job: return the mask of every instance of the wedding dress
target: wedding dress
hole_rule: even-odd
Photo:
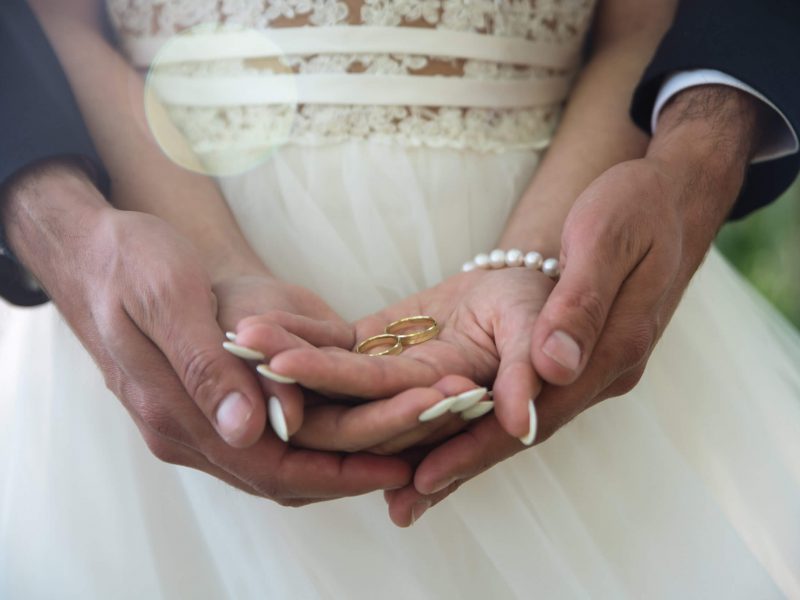
[[[465,486],[406,531],[391,525],[380,493],[292,510],[244,494],[202,473],[160,463],[150,455],[128,415],[103,385],[102,375],[52,307],[7,310],[0,336],[0,598],[757,598],[800,597],[800,342],[796,333],[713,251],[694,279],[635,391],[585,412],[545,443],[496,466]],[[592,0],[174,0],[108,0],[123,48],[134,64],[145,69],[179,31],[201,24],[225,24],[226,28],[200,28],[178,40],[253,30],[271,41],[259,50],[246,43],[181,47],[163,60],[154,84],[175,121],[211,173],[226,173],[219,184],[251,244],[277,276],[316,290],[346,319],[354,319],[440,281],[477,252],[491,249],[552,136],[594,8]],[[241,93],[252,93],[248,106],[239,106]]]

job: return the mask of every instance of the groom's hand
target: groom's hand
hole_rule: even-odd
[[[683,91],[664,109],[645,159],[621,164],[607,171],[583,193],[568,216],[562,236],[562,277],[545,306],[534,328],[533,362],[543,379],[558,385],[571,384],[586,374],[605,396],[619,395],[631,389],[639,380],[648,357],[736,199],[759,136],[760,101],[736,89],[708,85]]]
[[[302,503],[402,485],[409,477],[408,465],[398,459],[363,456],[341,457],[335,454],[292,450],[271,434],[264,436],[265,412],[261,388],[252,369],[222,349],[223,333],[217,323],[216,299],[204,266],[193,248],[162,221],[149,215],[112,210],[80,170],[64,165],[50,166],[23,175],[4,195],[3,214],[11,247],[38,279],[103,372],[107,385],[126,406],[152,452],[162,460],[203,470],[237,487],[286,503]]]
[[[601,400],[628,392],[639,381],[648,358],[736,198],[757,141],[760,105],[750,96],[729,88],[705,87],[686,90],[665,109],[645,159],[622,163],[603,174],[579,197],[568,218],[562,236],[562,275],[533,327],[532,360],[537,372],[548,382],[536,402],[539,414],[539,441],[543,441],[580,412]],[[488,420],[431,452],[416,469],[414,486],[387,494],[393,521],[406,526],[428,506],[442,500],[460,484],[523,448],[505,435],[496,422]]]

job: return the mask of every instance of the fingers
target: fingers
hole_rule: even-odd
[[[570,246],[569,253],[560,278],[543,308],[534,327],[531,358],[536,369],[543,379],[558,385],[565,385],[573,382],[582,372],[605,325],[606,318],[621,285],[633,265],[619,258],[611,259],[612,253],[606,249],[601,235],[583,240]]]
[[[415,387],[432,385],[442,376],[434,367],[404,355],[392,356],[370,356],[335,348],[307,349],[299,348],[284,352],[274,357],[270,363],[270,368],[281,375],[290,377],[306,387],[326,395],[338,394],[367,399],[391,396]],[[435,340],[427,344],[436,344]]]
[[[219,440],[210,441],[203,451],[212,463],[226,472],[233,473],[259,494],[284,504],[295,505],[305,503],[311,500],[323,500],[363,494],[378,490],[396,489],[408,484],[412,475],[411,467],[407,461],[396,457],[384,457],[365,454],[351,454],[345,455],[292,448],[273,437],[263,439],[247,449],[232,449]]]
[[[535,323],[532,348],[532,360],[537,371],[545,381],[563,386],[575,381],[589,362],[594,348],[606,325],[608,315],[623,285],[627,285],[634,272],[640,273],[635,286],[635,310],[637,314],[646,314],[657,306],[674,275],[673,261],[665,260],[663,248],[654,249],[652,216],[633,218],[623,212],[632,203],[609,202],[604,198],[593,203],[589,196],[580,207],[574,209],[565,227],[562,274]]]
[[[257,325],[266,324],[277,325],[310,345],[316,347],[334,346],[349,349],[354,346],[355,333],[352,326],[341,320],[333,320],[317,319],[278,310],[246,318],[239,322],[237,326],[237,332],[243,332]]]
[[[486,418],[465,432],[458,435],[431,452],[416,469],[413,486],[408,486],[399,490],[387,492],[385,497],[389,505],[389,516],[395,524],[402,527],[408,526],[421,517],[427,509],[442,501],[466,481],[524,448],[520,442],[506,433],[495,418]]]
[[[493,387],[496,417],[504,429],[512,436],[518,438],[527,445],[532,445],[536,434],[536,415],[534,402],[541,389],[541,382],[531,363],[531,346],[533,319],[527,319],[520,327],[516,322],[504,328],[508,330],[499,336],[498,348],[500,355],[500,363]]]
[[[256,369],[264,395],[267,399],[268,417],[270,425],[278,437],[286,442],[299,430],[303,422],[304,408],[303,392],[295,384],[293,379],[276,374],[269,367],[271,357],[290,348],[311,347],[307,341],[298,337],[277,324],[265,321],[263,317],[247,319],[249,326],[240,325],[235,340],[236,346],[247,351],[253,351],[252,360],[257,363]],[[235,353],[238,350],[229,344],[224,346]],[[243,357],[249,356],[246,351],[239,355]]]
[[[440,491],[430,495],[421,495],[412,484],[398,490],[392,490],[385,492],[384,496],[389,508],[389,517],[396,526],[405,528],[411,526],[423,516],[427,510],[441,502],[460,487],[465,481],[456,481]]]
[[[449,423],[456,423],[456,430],[464,427],[465,421],[451,408],[459,408],[478,401],[485,396],[486,391],[464,377],[448,375],[429,388],[413,388],[388,399],[374,401],[356,406],[329,404],[308,409],[304,425],[293,440],[294,444],[322,450],[355,452],[370,449],[386,454],[392,451],[398,452],[427,438],[433,433]],[[472,394],[463,394],[474,390]]]
[[[224,350],[220,342],[224,337],[216,321],[215,307],[211,293],[204,289],[185,291],[192,295],[191,302],[178,302],[177,298],[168,294],[157,295],[158,302],[128,302],[125,308],[131,320],[146,337],[153,341],[167,359],[187,392],[219,434],[230,445],[236,447],[248,447],[263,435],[266,418],[266,408],[257,379],[244,363]],[[149,353],[139,354],[123,348],[130,341],[126,339],[114,344],[118,351],[128,354],[126,362],[135,363]]]

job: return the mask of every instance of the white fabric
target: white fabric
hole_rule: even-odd
[[[351,0],[347,3],[334,0],[262,0],[170,2],[159,0],[109,0],[108,8],[124,48],[138,67],[150,67],[149,81],[157,86],[170,114],[199,156],[255,153],[283,143],[288,134],[293,143],[318,146],[359,139],[402,145],[494,152],[510,149],[540,149],[547,145],[575,70],[594,6],[594,0],[561,0],[557,2],[480,2],[425,0]],[[239,164],[239,158],[228,156],[221,162]]]
[[[105,388],[102,375],[52,307],[9,310],[0,328],[0,598],[300,598],[304,599],[575,598],[800,598],[800,343],[796,332],[742,282],[715,252],[698,274],[654,354],[641,385],[624,398],[607,401],[578,417],[550,440],[495,467],[468,484],[407,531],[391,526],[380,494],[292,510],[248,496],[204,474],[158,463],[148,452],[129,416]],[[507,218],[538,165],[541,152],[521,148],[518,136],[496,137],[491,152],[476,151],[505,111],[470,112],[447,108],[429,113],[393,106],[396,129],[367,126],[353,107],[320,107],[330,119],[307,119],[309,131],[351,115],[334,136],[325,130],[326,145],[304,146],[297,136],[248,173],[219,180],[223,193],[252,246],[278,277],[314,289],[348,320],[364,315],[456,273],[465,259],[494,245]],[[579,0],[548,2],[405,1],[363,0],[360,13],[365,25],[399,25],[422,20],[452,30],[574,43],[581,41],[592,3]],[[111,14],[119,28],[142,37],[216,19],[263,25],[304,14],[315,25],[337,25],[349,20],[349,5],[335,0],[184,0],[111,0]],[[189,111],[178,124],[201,140],[221,140],[240,118],[257,126],[264,114],[211,107],[202,119]],[[542,145],[558,113],[550,106],[551,117],[524,131],[523,142]],[[426,114],[437,127],[429,136],[401,133]],[[478,69],[502,80],[512,71],[495,64],[466,65],[463,70]],[[367,63],[406,70],[413,60],[380,56]],[[462,136],[480,138],[476,145],[447,146]],[[228,63],[205,65],[209,70],[237,71]],[[323,73],[337,65],[325,60]]]
[[[752,161],[753,164],[770,161],[791,155],[800,151],[800,142],[797,134],[788,119],[774,103],[761,93],[743,82],[725,73],[710,69],[698,69],[674,73],[663,84],[655,102],[651,119],[651,131],[655,133],[659,116],[666,103],[680,92],[690,88],[705,85],[720,85],[732,87],[743,91],[757,98],[772,110],[772,117],[768,123],[760,146],[757,150]]]
[[[468,59],[564,69],[574,66],[579,50],[577,46],[554,43],[538,42],[516,38],[504,38],[478,33],[433,29],[362,26],[296,27],[269,30],[241,29],[168,37],[123,36],[121,43],[135,66],[146,68],[156,59],[163,63],[166,58],[160,52],[165,52],[171,62],[203,61],[300,55],[355,53],[374,54],[406,54],[410,52],[421,55]]]
[[[700,271],[653,356],[642,383],[626,397],[605,402],[576,419],[545,444],[523,452],[472,481],[406,531],[391,526],[381,494],[292,510],[244,495],[203,474],[161,464],[151,457],[126,412],[104,387],[101,375],[52,307],[12,311],[0,339],[0,598],[390,598],[690,598],[763,599],[800,596],[800,344],[796,334],[714,252]],[[412,149],[355,141],[323,148],[285,147],[257,171],[221,182],[227,199],[254,248],[279,277],[316,289],[348,319],[358,317],[457,272],[464,258],[492,245],[537,163],[537,155],[526,152],[486,155],[448,150]]]
[[[461,107],[525,108],[535,106],[551,106],[564,100],[570,86],[570,78],[561,76],[539,81],[483,81],[445,77],[415,77],[384,75],[325,74],[287,75],[272,74],[268,76],[259,75],[201,78],[164,75],[151,76],[151,80],[161,100],[167,104],[188,107],[225,107],[247,105],[290,104],[318,104],[339,105]]]

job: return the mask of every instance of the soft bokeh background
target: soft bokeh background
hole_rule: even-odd
[[[734,265],[800,329],[800,178],[792,187],[777,201],[740,222],[725,225],[718,238],[717,245]]]

